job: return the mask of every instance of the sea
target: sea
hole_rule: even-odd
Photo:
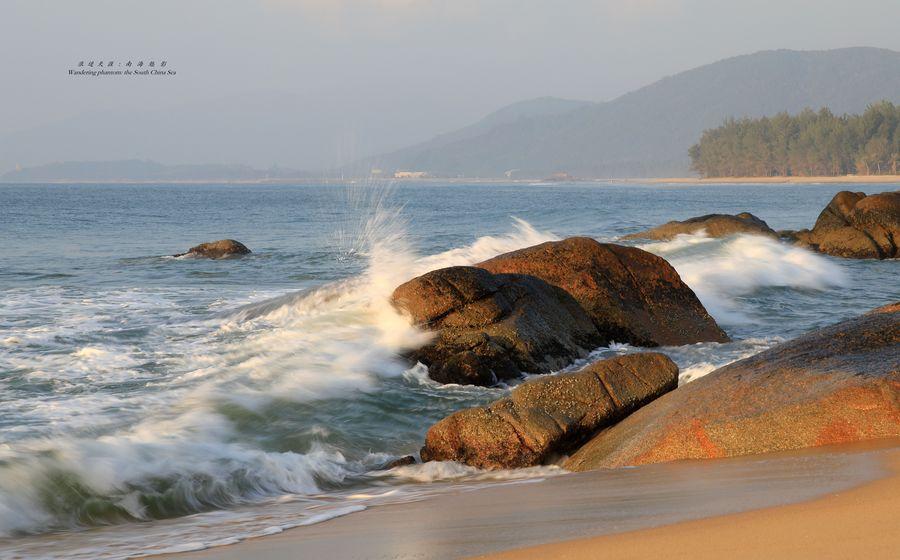
[[[734,341],[661,348],[679,364],[681,384],[803,333],[900,299],[897,261],[834,259],[764,237],[742,235],[716,240],[699,233],[665,242],[618,241],[621,236],[672,220],[712,213],[752,212],[777,230],[810,227],[836,191],[893,191],[897,185],[778,184],[500,183],[359,181],[334,184],[106,184],[0,185],[0,558],[68,558],[115,559],[220,546],[392,503],[425,499],[442,492],[474,491],[491,485],[533,482],[565,473],[553,465],[490,473],[453,463],[431,463],[383,469],[390,460],[418,452],[428,426],[456,410],[484,404],[508,394],[511,387],[442,386],[428,379],[422,366],[405,363],[402,352],[429,339],[392,308],[388,299],[395,286],[424,272],[446,266],[472,264],[504,252],[574,235],[639,246],[668,260]],[[196,244],[223,238],[239,239],[254,252],[244,258],[220,260],[172,257]],[[614,342],[567,369],[608,356],[645,350]]]

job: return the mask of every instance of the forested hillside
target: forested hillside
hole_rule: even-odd
[[[869,106],[863,114],[837,116],[825,107],[818,112],[808,109],[794,116],[782,112],[773,117],[729,119],[721,126],[704,132],[699,143],[691,147],[689,152],[694,170],[705,177],[766,176],[815,176],[897,174],[900,165],[900,107],[886,100]]]
[[[676,176],[689,173],[688,148],[699,140],[703,131],[721,125],[725,118],[756,118],[785,112],[797,114],[807,107],[827,107],[836,114],[863,112],[869,104],[885,100],[900,104],[900,52],[869,48],[849,48],[825,51],[767,51],[725,60],[674,75],[608,102],[554,106],[558,111],[500,113],[505,117],[444,136],[433,141],[365,160],[345,170],[348,175],[366,175],[371,168],[425,171],[435,176],[502,177],[506,171],[516,171],[512,176],[542,178],[559,171],[588,178]]]

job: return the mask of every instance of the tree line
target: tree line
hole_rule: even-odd
[[[773,117],[729,119],[720,127],[704,131],[699,142],[689,149],[693,169],[704,177],[771,176],[817,176],[897,174],[900,167],[900,108],[887,100],[869,106],[863,114],[836,116],[825,107],[818,112],[808,109],[794,116],[782,112]]]

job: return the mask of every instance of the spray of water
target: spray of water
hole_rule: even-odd
[[[328,426],[308,426],[303,436],[308,448],[289,451],[267,450],[241,432],[240,425],[279,402],[302,403],[309,408],[328,406],[333,398],[350,407],[354,398],[378,390],[384,380],[403,376],[407,366],[396,357],[400,350],[426,341],[429,335],[412,327],[388,302],[394,287],[423,272],[445,266],[471,264],[504,252],[554,238],[517,219],[509,235],[478,238],[471,245],[420,258],[409,242],[401,212],[384,204],[386,193],[375,190],[353,199],[362,217],[337,235],[343,253],[365,258],[368,264],[362,275],[315,289],[246,306],[235,312],[197,323],[164,326],[171,331],[164,341],[168,374],[153,393],[147,393],[121,427],[106,427],[100,436],[67,431],[45,437],[21,440],[0,450],[0,535],[82,525],[175,516],[281,494],[311,495],[325,487],[339,487],[345,479],[376,467],[384,453],[350,461],[341,447],[318,442],[317,433],[328,433]],[[67,359],[116,369],[111,351],[99,348],[81,348]]]
[[[718,320],[728,324],[745,322],[750,320],[742,308],[741,299],[768,288],[786,288],[798,290],[820,290],[849,286],[849,280],[841,268],[826,258],[804,249],[787,245],[767,237],[754,235],[743,235],[722,239],[709,238],[703,231],[696,234],[680,235],[670,241],[646,244],[642,248],[666,258],[675,268],[684,281],[693,289],[709,312]]]

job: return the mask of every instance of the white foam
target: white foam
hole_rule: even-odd
[[[849,281],[841,267],[821,256],[804,249],[788,245],[764,236],[742,235],[724,239],[712,239],[702,233],[678,236],[671,241],[641,245],[642,248],[664,257],[672,264],[686,284],[692,288],[709,312],[718,320],[728,323],[740,323],[748,320],[737,299],[751,294],[761,289],[774,287],[804,290],[823,290],[834,287],[849,286]]]
[[[678,381],[679,385],[693,381],[706,375],[717,369],[717,366],[711,363],[706,362],[702,362],[690,366],[680,371],[679,374]]]
[[[32,378],[72,382],[72,393],[60,392],[53,400],[15,400],[22,426],[47,426],[45,436],[20,439],[0,452],[0,525],[0,535],[37,531],[68,523],[44,509],[41,493],[52,473],[65,473],[93,494],[116,497],[116,503],[135,518],[146,519],[148,515],[135,490],[148,481],[168,478],[188,481],[202,478],[220,487],[218,496],[223,506],[280,494],[308,496],[318,493],[322,482],[335,486],[361,467],[350,465],[340,451],[317,443],[303,453],[268,452],[239,443],[232,423],[216,411],[222,401],[257,410],[276,399],[303,402],[375,390],[381,378],[404,375],[408,367],[396,359],[399,350],[423,343],[430,335],[411,326],[388,302],[395,286],[425,271],[444,266],[471,264],[502,253],[554,238],[517,219],[510,234],[476,239],[468,246],[420,258],[405,237],[403,221],[395,211],[379,210],[363,222],[353,250],[367,257],[369,265],[362,276],[322,287],[304,294],[211,321],[185,318],[171,300],[152,291],[130,290],[101,293],[74,301],[65,293],[51,290],[34,296],[45,310],[65,307],[71,312],[48,325],[25,329],[5,338],[59,347],[59,340],[85,338],[85,333],[104,332],[124,308],[131,317],[147,311],[172,313],[173,323],[153,334],[155,349],[93,343],[41,355],[4,356],[2,367],[30,369]],[[80,390],[79,386],[144,377],[150,391],[124,395]],[[188,508],[203,509],[198,489],[188,484],[178,492]],[[166,364],[166,374],[149,376],[138,367],[147,360]],[[359,509],[329,510],[307,522]],[[432,473],[424,479],[458,478],[450,473]],[[10,304],[27,308],[30,301],[21,299]],[[238,474],[241,478],[240,491],[230,482]],[[211,546],[208,540],[182,546]]]

